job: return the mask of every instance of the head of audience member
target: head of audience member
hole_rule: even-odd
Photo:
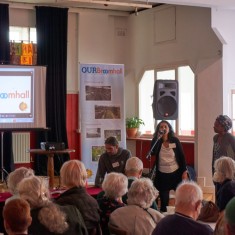
[[[18,198],[19,199],[14,199],[10,201],[4,206],[3,211],[4,226],[8,235],[24,234],[28,234],[28,228],[32,222],[32,218],[30,214],[30,206],[28,202],[22,199]]]
[[[37,176],[30,176],[32,177],[25,178],[20,182],[18,186],[18,190],[20,197],[26,200],[30,205],[30,206],[32,209],[42,207],[50,201],[50,194],[48,188],[43,179]]]
[[[117,154],[119,147],[119,143],[117,139],[115,137],[111,136],[112,137],[108,137],[105,141],[105,145],[106,153],[111,156]]]
[[[128,159],[125,166],[125,173],[127,177],[135,177],[139,179],[142,175],[143,169],[143,162],[137,157],[132,157]]]
[[[225,211],[225,229],[227,233],[225,234],[230,235],[235,235],[235,197],[231,199],[226,206]]]
[[[197,183],[193,181],[185,181],[178,185],[178,186],[175,193],[175,211],[190,217],[196,220],[200,214],[201,206],[203,198],[203,194],[201,189]]]
[[[123,195],[127,193],[128,189],[128,180],[126,176],[124,174],[120,173],[112,172],[113,173],[106,174],[106,175],[102,184],[102,188],[105,193],[105,196],[112,199],[116,200],[120,199]]]
[[[9,190],[11,194],[16,195],[18,194],[18,190],[17,187],[20,181],[23,179],[34,175],[34,171],[32,169],[24,167],[21,167],[16,169],[8,175],[7,180],[7,185]]]
[[[135,180],[131,185],[127,194],[128,197],[127,202],[128,205],[136,205],[141,207],[145,209],[147,209],[152,205],[153,201],[157,198],[158,194],[158,192],[156,188],[154,186],[152,181],[148,178],[142,178]]]
[[[218,183],[222,183],[226,180],[230,180],[234,179],[235,169],[235,162],[232,158],[224,156],[221,157],[215,161],[214,165],[215,171],[213,177],[213,181]]]
[[[30,204],[31,210],[40,208],[38,215],[38,219],[43,226],[47,228],[50,232],[55,233],[61,233],[65,232],[68,228],[68,224],[66,221],[66,215],[60,210],[58,206],[50,201],[50,194],[47,186],[42,178],[36,176],[32,176],[22,180],[19,184],[18,189],[20,197],[25,200]],[[36,226],[33,222],[31,226]]]
[[[77,160],[69,160],[63,164],[60,171],[61,185],[66,188],[81,187],[85,187],[87,178],[87,172],[85,166],[81,161]]]
[[[226,115],[218,115],[216,119],[214,125],[214,132],[219,134],[223,134],[228,132],[232,127],[232,120]]]

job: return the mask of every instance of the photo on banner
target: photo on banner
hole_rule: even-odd
[[[125,114],[124,111],[124,65],[120,64],[80,64],[80,113],[81,121],[80,125],[81,129],[81,159],[88,171],[92,174],[88,179],[89,185],[94,183],[100,155],[105,151],[104,141],[110,136],[115,136],[118,140],[121,147],[126,148]]]

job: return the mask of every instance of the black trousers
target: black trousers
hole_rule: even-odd
[[[182,180],[182,174],[180,170],[179,169],[174,172],[170,173],[163,173],[159,171],[156,172],[156,176],[154,182],[155,187],[158,189],[159,193],[160,201],[161,201],[161,205],[160,209],[162,212],[166,212],[166,206],[168,206],[169,202],[169,194],[170,190],[175,190],[178,185]]]

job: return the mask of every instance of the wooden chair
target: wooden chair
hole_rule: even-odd
[[[110,224],[107,226],[109,227],[110,235],[127,235],[127,231],[121,229]]]

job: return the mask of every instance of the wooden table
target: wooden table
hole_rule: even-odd
[[[76,151],[72,149],[56,150],[52,150],[34,149],[29,149],[28,152],[30,153],[37,154],[46,155],[48,156],[47,167],[47,174],[49,177],[49,185],[50,189],[53,189],[54,187],[54,155],[57,154],[67,154],[73,152],[75,152]]]

